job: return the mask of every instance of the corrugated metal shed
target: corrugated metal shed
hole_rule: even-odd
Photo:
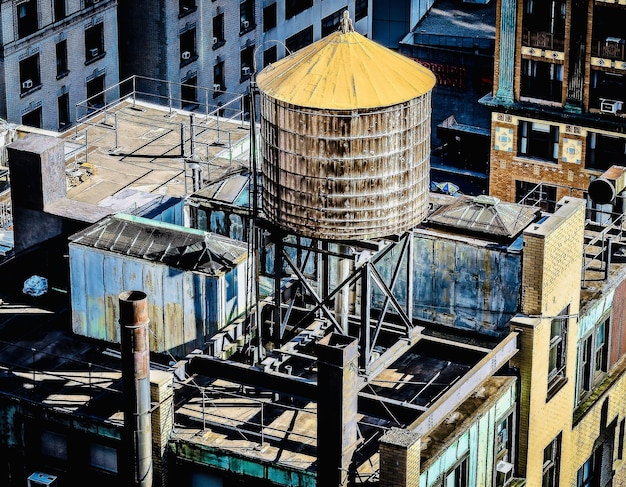
[[[435,77],[427,68],[370,40],[356,32],[335,32],[265,68],[257,75],[258,87],[269,96],[293,105],[336,110],[392,106],[418,97],[430,91],[435,83]]]
[[[144,291],[149,297],[148,310],[151,330],[150,347],[153,352],[169,352],[180,357],[203,345],[213,335],[245,311],[248,267],[246,244],[213,234],[133,216],[115,215],[71,237],[69,247],[72,314],[72,327],[75,334],[116,343],[120,341],[117,309],[118,295],[127,289]]]

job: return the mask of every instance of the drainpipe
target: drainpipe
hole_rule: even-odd
[[[127,291],[119,294],[119,321],[121,330],[122,371],[124,414],[124,424],[123,435],[125,448],[123,464],[125,468],[124,477],[125,485],[136,487],[152,487],[152,449],[149,349],[149,321],[147,311],[147,295],[140,291]]]

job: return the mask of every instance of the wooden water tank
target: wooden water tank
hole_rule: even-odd
[[[289,232],[314,238],[333,240],[367,239],[402,233],[421,222],[428,210],[431,94],[435,79],[431,72],[416,62],[387,49],[355,32],[336,32],[264,69],[257,78],[260,95],[263,209],[269,220]]]

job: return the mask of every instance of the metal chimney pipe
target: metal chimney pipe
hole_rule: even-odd
[[[147,311],[147,295],[140,291],[127,291],[119,294],[119,304],[121,335],[123,399],[124,403],[124,439],[128,449],[128,454],[124,455],[125,476],[126,480],[125,485],[141,487],[152,487],[152,448],[149,350],[149,321]]]

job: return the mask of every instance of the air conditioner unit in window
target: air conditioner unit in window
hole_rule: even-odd
[[[217,37],[213,37],[213,45],[216,45],[218,43],[218,39]]]
[[[251,71],[250,72],[250,68],[247,66],[243,66],[242,69],[242,75],[245,76],[249,76]]]
[[[610,113],[615,114],[623,108],[623,101],[606,99],[600,98],[600,110],[605,113]]]
[[[217,84],[213,84],[213,90],[216,91],[221,91],[221,84],[215,83]]]
[[[99,52],[99,49],[97,48],[92,48],[88,50],[91,58],[98,56]]]
[[[188,51],[184,51],[183,53],[182,51],[181,57],[183,60],[187,60],[190,59],[191,55],[192,54]]]
[[[249,26],[249,21],[245,20],[243,20],[241,21],[242,27],[243,29],[247,29]]]
[[[56,476],[41,472],[33,472],[27,479],[27,487],[57,487],[57,478]]]
[[[512,480],[514,468],[514,464],[504,461],[499,461],[496,466],[496,483],[497,487],[504,487]]]
[[[25,89],[29,89],[33,87],[33,81],[30,79],[29,79],[22,82],[22,88]]]

